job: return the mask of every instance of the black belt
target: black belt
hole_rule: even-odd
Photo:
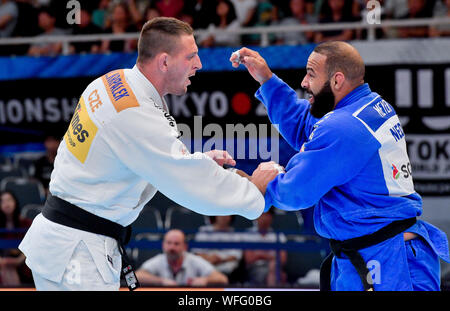
[[[373,285],[368,281],[369,271],[363,258],[358,251],[359,250],[378,244],[395,236],[403,232],[416,223],[416,217],[395,221],[375,232],[371,234],[343,241],[330,239],[330,247],[332,252],[328,255],[322,263],[320,270],[320,291],[329,291],[331,286],[330,283],[331,265],[333,256],[341,257],[343,254],[347,256],[357,271],[365,290],[367,291],[374,290]]]
[[[49,193],[42,212],[43,216],[53,222],[73,228],[93,233],[107,236],[115,239],[118,243],[119,251],[122,257],[123,265],[121,271],[131,291],[139,287],[137,280],[133,280],[134,273],[133,268],[124,247],[129,241],[131,236],[131,226],[124,227],[116,223],[88,212],[64,200],[52,195]]]

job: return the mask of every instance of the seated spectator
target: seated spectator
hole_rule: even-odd
[[[307,14],[308,14],[317,18],[318,14],[316,10],[316,2],[318,2],[319,1],[311,0],[306,0],[306,10]]]
[[[240,44],[240,36],[233,33],[218,33],[216,29],[225,30],[231,30],[239,28],[239,23],[236,18],[236,14],[234,8],[232,4],[229,0],[218,0],[216,8],[216,15],[212,24],[209,25],[208,30],[208,34],[204,37],[199,37],[198,40],[202,47],[220,46],[236,46]]]
[[[450,0],[442,0],[436,4],[437,9],[434,12],[433,17],[440,18],[441,18],[445,17],[450,18]],[[444,25],[438,25],[430,27],[430,34],[429,32],[430,37],[439,37],[450,36],[450,24],[446,24]]]
[[[259,1],[256,7],[256,11],[254,17],[254,21],[253,26],[269,26],[272,22],[272,21],[277,19],[276,14],[277,13],[276,6],[272,4],[272,2],[268,0],[262,0],[260,1]]]
[[[0,249],[0,286],[19,286],[24,283],[31,284],[32,282],[31,272],[25,264],[25,256],[17,249]],[[30,227],[32,221],[20,217],[20,211],[17,200],[13,193],[8,191],[2,191],[0,197],[0,229],[14,230],[21,229],[26,229]],[[19,240],[23,238],[26,232],[1,232],[0,237],[2,239],[14,239]]]
[[[424,18],[428,18],[432,16],[431,10],[429,8],[425,0],[408,0],[407,5],[408,3],[408,13],[400,19]],[[398,29],[398,37],[403,38],[414,38],[421,37],[419,38],[428,37],[429,31],[429,27],[425,26],[418,27],[407,27]]]
[[[183,11],[182,11],[180,15],[179,20],[180,20],[188,24],[192,27],[194,22],[193,17],[193,16]]]
[[[138,8],[137,3],[136,5],[136,0],[128,0],[126,2],[132,23],[135,27],[137,29],[141,29],[143,25],[144,22],[143,17],[141,13]]]
[[[353,22],[356,20],[353,16],[353,7],[352,0],[328,0],[323,3],[319,20],[320,23],[334,23]],[[318,43],[326,41],[347,41],[353,39],[354,35],[354,31],[351,29],[344,29],[346,30],[341,30],[325,31],[316,33],[314,41]]]
[[[279,22],[284,18],[286,18],[292,16],[291,9],[291,1],[289,0],[271,0],[272,4],[276,7],[276,14],[278,18],[277,20],[273,21],[274,22]],[[308,11],[309,7],[309,2],[312,0],[305,0],[305,6],[307,6],[306,12],[309,14],[310,12]]]
[[[371,0],[352,0],[351,3],[351,5],[352,15],[355,21],[357,21],[361,20],[361,11],[367,7],[367,4],[366,3]],[[382,8],[383,2],[385,0],[377,0],[377,1],[380,5]]]
[[[14,1],[6,0],[1,0],[0,5],[0,38],[6,37],[10,37],[12,35],[17,23],[19,13],[17,5]]]
[[[52,15],[55,19],[55,27],[64,31],[66,33],[70,35],[73,24],[75,21],[76,15],[75,11],[70,12],[73,7],[71,5],[67,8],[69,0],[65,1],[55,0],[50,0],[46,1],[39,1],[42,3],[37,5],[38,8],[46,7],[51,9]],[[77,0],[80,4],[80,8],[86,9],[86,6],[89,0]]]
[[[200,227],[198,232],[195,236],[195,242],[240,242],[240,234],[234,233],[234,229],[231,225],[234,216],[209,216],[212,224]],[[223,249],[204,249],[192,249],[191,251],[197,255],[200,256],[209,262],[219,271],[225,274],[231,282],[234,277],[233,274],[237,269],[242,258],[242,250],[238,249],[231,249],[227,248]]]
[[[184,0],[156,0],[155,5],[159,12],[160,12],[161,16],[179,18],[181,15],[183,8],[184,4]]]
[[[110,0],[101,0],[98,5],[98,9],[97,7],[92,13],[92,23],[96,25],[98,27],[102,29],[108,28],[106,24],[108,15],[109,14]]]
[[[33,0],[16,0],[15,2],[19,11],[17,23],[12,36],[17,37],[22,37],[35,36],[40,33],[38,25],[38,9],[32,5]]]
[[[291,0],[286,0],[280,1],[277,5],[277,1],[273,0],[270,0],[270,1],[274,7],[275,12],[274,13],[274,18],[271,22],[271,25],[280,25],[280,24],[284,19],[288,19],[294,16],[291,7]],[[304,0],[305,3],[308,0]]]
[[[206,29],[214,21],[214,17],[216,14],[216,5],[215,1],[207,0],[185,0],[184,3],[183,11],[185,15],[190,15],[193,21],[192,26],[195,29]]]
[[[53,36],[64,35],[67,33],[65,31],[55,26],[56,21],[55,14],[50,7],[44,7],[39,10],[38,19],[38,24],[40,28],[43,32],[36,37],[43,37]],[[62,51],[62,42],[48,43],[43,42],[31,46],[28,51],[28,55],[33,56],[54,56],[58,54]]]
[[[206,286],[219,284],[224,286],[229,282],[225,275],[218,271],[207,261],[201,257],[188,252],[184,233],[176,228],[167,232],[164,237],[162,247],[164,252],[149,259],[136,271],[136,275],[139,281],[142,285],[175,286]]]
[[[91,17],[90,13],[82,8],[80,11],[80,24],[75,24],[72,33],[74,35],[82,35],[95,34],[99,34],[103,32],[103,30],[91,22]],[[73,42],[70,46],[70,53],[96,53],[100,51],[101,41],[89,41],[87,42]]]
[[[313,24],[317,22],[316,16],[308,14],[306,8],[307,0],[290,0],[290,16],[282,19],[281,20],[278,25],[283,26],[294,25],[298,25]],[[310,31],[306,32],[290,32],[277,35],[277,43],[290,45],[305,44],[313,41],[314,33]]]
[[[120,34],[129,33],[133,33],[138,31],[137,27],[133,24],[131,19],[129,10],[127,5],[123,3],[119,3],[114,6],[110,19],[110,27],[105,30],[105,33]],[[102,42],[101,51],[105,53],[108,52],[130,52],[136,49],[137,43],[137,39],[131,39],[127,40],[105,40]]]
[[[251,286],[262,286],[273,287],[279,285],[277,282],[277,250],[244,250],[244,256],[247,272],[247,279]],[[274,215],[274,208],[263,214],[257,219],[257,227],[250,229],[248,234],[244,234],[241,239],[245,242],[265,242],[274,243],[278,241],[282,243],[286,243],[286,238],[284,234],[280,233],[277,235],[271,227]],[[287,252],[282,249],[279,253],[279,260],[280,267],[281,269],[286,262],[287,258]],[[280,270],[280,280],[282,284],[286,282],[286,274]]]
[[[435,0],[434,7],[433,5],[432,13],[433,17],[444,17],[446,16],[448,11],[447,6],[447,1],[445,0]]]
[[[143,15],[144,19],[144,23],[156,17],[160,17],[161,16],[158,10],[155,6],[151,4],[152,5],[147,6],[145,10]]]
[[[408,14],[408,3],[407,5],[408,0],[387,0],[383,1],[385,2],[383,6],[386,12],[386,17],[389,19],[398,19],[407,14]]]
[[[268,0],[260,0],[257,4],[253,18],[250,24],[257,27],[264,26],[268,26],[272,24],[272,21],[277,20],[276,16],[277,12],[276,6],[275,6]],[[255,34],[250,35],[245,35],[243,38],[245,44],[261,44],[261,35]],[[275,40],[275,36],[273,34],[269,34],[269,42],[273,42]]]
[[[236,11],[237,18],[241,27],[246,27],[250,26],[253,20],[257,5],[258,5],[258,0],[231,0]]]
[[[54,162],[60,142],[55,136],[49,135],[45,138],[44,145],[46,150],[46,154],[40,158],[34,163],[35,169],[33,177],[39,180],[42,183],[47,195],[51,174],[53,170]]]

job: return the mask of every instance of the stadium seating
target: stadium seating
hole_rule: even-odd
[[[250,220],[244,217],[237,215],[236,214],[232,223],[232,227],[233,227],[238,231],[243,231],[250,228],[254,226],[256,226],[255,221]]]
[[[28,204],[42,204],[45,199],[45,191],[43,186],[40,181],[35,179],[20,177],[5,177],[0,183],[0,190],[4,191],[6,190],[10,191],[15,194],[19,202],[19,206],[23,207]]]
[[[22,177],[23,175],[20,169],[16,168],[15,168],[11,165],[7,165],[0,166],[0,182],[4,179],[8,177]]]
[[[157,209],[160,212],[163,223],[164,221],[166,212],[169,206],[172,206],[179,205],[165,196],[165,195],[158,191],[154,196],[146,205],[147,206],[153,207]]]
[[[127,253],[131,254],[131,259],[133,260],[134,266],[137,269],[147,260],[162,252],[161,248],[153,247],[155,248],[139,247],[135,247],[131,249],[127,249]],[[144,241],[155,242],[160,243],[162,240],[162,234],[140,233],[135,236],[134,240],[137,242]]]
[[[278,209],[275,209],[275,211],[273,219],[272,226],[275,231],[285,231],[291,233],[300,233],[302,229],[302,217],[300,213],[296,211],[289,211],[289,212]]]
[[[11,161],[10,158],[2,155],[0,155],[0,166],[9,166],[11,165]]]
[[[165,221],[165,225],[164,226],[166,230],[173,229],[180,229],[186,232],[192,232],[198,230],[198,228],[204,225],[209,224],[209,219],[205,216],[194,212],[188,209],[178,206],[172,206],[167,209]]]
[[[35,159],[26,158],[22,157],[20,157],[16,159],[15,158],[14,162],[15,167],[21,171],[22,175],[23,176],[27,177],[31,177],[34,175],[35,169]]]
[[[307,272],[313,269],[320,269],[321,263],[326,256],[328,252],[324,249],[320,249],[314,250],[314,247],[309,250],[297,251],[287,251],[287,261],[284,267],[284,271],[285,271],[288,277],[288,282],[292,284],[296,283],[299,277],[304,277],[307,273]]]
[[[156,233],[163,230],[164,228],[162,219],[161,214],[157,208],[146,205],[136,220],[132,225],[133,231],[133,236],[137,236],[139,234],[145,232]]]
[[[21,208],[21,212],[20,213],[21,217],[26,218],[32,220],[39,214],[40,214],[44,206],[45,205],[39,204],[27,204]]]

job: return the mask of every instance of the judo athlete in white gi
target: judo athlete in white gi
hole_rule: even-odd
[[[136,65],[131,69],[115,70],[93,81],[82,94],[68,129],[58,150],[49,188],[53,203],[48,199],[43,213],[37,216],[19,247],[26,256],[26,263],[32,271],[37,290],[118,290],[120,286],[121,263],[121,244],[114,238],[96,233],[101,226],[93,226],[88,230],[84,230],[84,216],[108,222],[108,227],[126,227],[135,221],[144,206],[158,190],[176,202],[198,213],[209,215],[224,215],[237,214],[253,220],[263,212],[265,203],[263,195],[268,182],[278,174],[277,169],[263,164],[254,172],[250,180],[222,168],[223,163],[234,165],[235,161],[225,151],[198,152],[191,154],[180,140],[175,120],[170,115],[163,97],[167,94],[183,95],[190,83],[189,77],[202,67],[191,26],[172,18],[157,18],[145,23],[138,44],[138,57]],[[73,227],[49,220],[46,215],[72,223]],[[65,206],[70,211],[62,213],[61,206],[51,206],[55,202]]]

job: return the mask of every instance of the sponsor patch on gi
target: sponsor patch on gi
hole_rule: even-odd
[[[97,127],[91,119],[87,111],[83,97],[81,97],[76,107],[74,114],[70,123],[69,127],[64,136],[67,148],[81,163],[84,163],[87,157],[90,147],[98,129]]]

